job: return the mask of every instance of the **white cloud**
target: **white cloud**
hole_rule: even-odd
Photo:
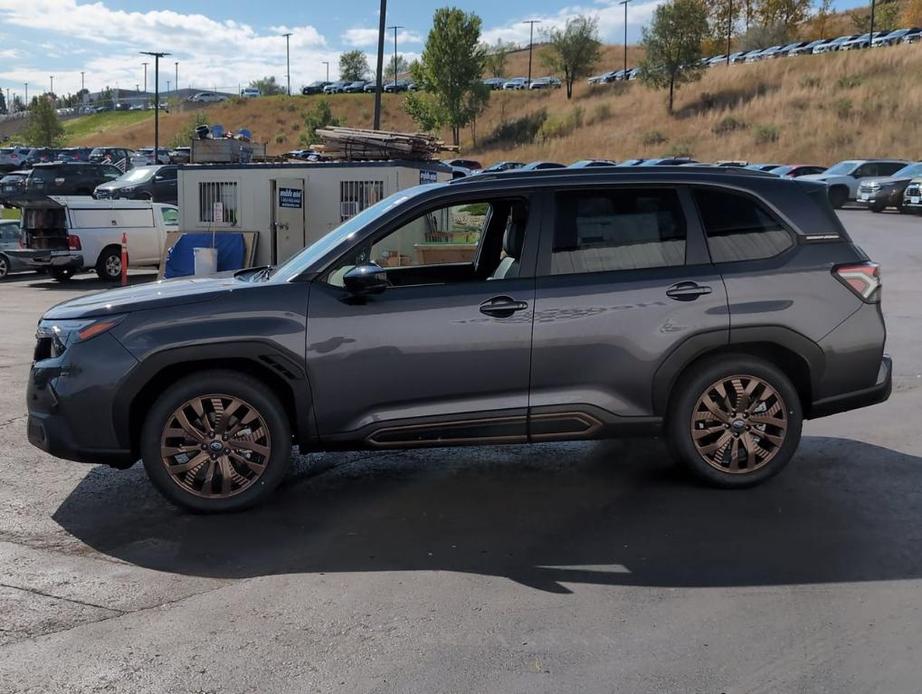
[[[129,88],[144,81],[141,62],[147,60],[137,53],[143,50],[161,50],[172,54],[161,63],[161,82],[165,89],[167,78],[173,80],[173,61],[180,61],[180,85],[230,89],[266,75],[275,75],[283,83],[285,78],[285,39],[280,34],[290,33],[292,88],[325,74],[324,59],[334,64],[339,54],[328,46],[325,37],[313,26],[273,26],[267,31],[258,31],[249,25],[231,20],[216,20],[201,14],[185,14],[173,11],[132,12],[112,9],[103,2],[79,4],[74,0],[0,0],[0,25],[38,31],[57,50],[55,55],[42,55],[60,60],[95,44],[95,58],[87,58],[81,67],[69,60],[69,70],[34,69],[33,65],[4,65],[0,78],[18,82],[27,81],[45,84],[54,72],[56,92],[65,93],[79,89],[81,68],[87,72],[87,88],[94,90],[108,85]],[[149,86],[153,78],[152,65],[149,74]],[[12,59],[24,59],[21,52]]]
[[[353,28],[344,32],[341,38],[344,43],[351,46],[362,47],[377,45],[378,39],[378,28]],[[420,34],[414,31],[398,30],[397,35],[398,45],[407,43],[417,44],[423,42]],[[386,46],[392,45],[393,39],[393,30],[386,32]]]

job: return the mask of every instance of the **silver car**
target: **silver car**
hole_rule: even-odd
[[[20,248],[21,231],[19,222],[12,220],[0,220],[0,280],[4,279],[11,273],[15,272],[30,271],[34,269],[15,257],[4,252]]]

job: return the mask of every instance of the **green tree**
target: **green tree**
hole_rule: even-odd
[[[795,34],[803,22],[808,18],[813,0],[760,0],[755,9],[755,18],[760,25],[769,27],[781,25],[787,29],[789,35]]]
[[[578,16],[567,21],[564,29],[552,29],[547,33],[549,47],[541,53],[541,60],[550,70],[563,74],[568,99],[572,98],[573,85],[576,80],[588,76],[599,60],[601,44],[598,38],[597,19],[588,17]]]
[[[366,55],[361,50],[353,50],[341,54],[339,62],[340,80],[356,81],[365,79],[370,71]]]
[[[8,110],[5,95],[2,89],[0,89],[0,114],[6,114]]]
[[[338,126],[343,124],[342,120],[333,115],[329,102],[325,99],[319,99],[312,109],[304,114],[304,130],[300,138],[301,144],[307,146],[317,143],[320,139],[316,133],[317,130],[329,126]]]
[[[833,0],[820,0],[819,6],[813,17],[810,27],[809,38],[818,39],[826,39],[829,27],[829,20],[833,13],[832,6]]]
[[[410,66],[404,56],[398,54],[396,57],[396,73],[395,70],[395,60],[393,56],[389,60],[385,60],[384,77],[386,81],[392,81],[396,78],[394,77],[407,72]]]
[[[489,99],[489,90],[481,81],[484,66],[485,50],[479,42],[481,30],[481,20],[477,15],[454,8],[440,8],[434,14],[432,28],[427,37],[424,50],[418,62],[411,67],[411,74],[422,91],[408,94],[405,103],[406,112],[425,130],[431,130],[444,126],[450,126],[454,145],[460,144],[460,129],[475,120]]]
[[[257,88],[262,96],[270,96],[282,94],[286,92],[286,88],[279,84],[275,76],[267,76],[260,79],[249,82],[249,88]]]
[[[651,25],[643,29],[642,45],[646,55],[640,66],[639,77],[642,82],[656,89],[668,89],[668,113],[673,113],[675,89],[682,84],[700,79],[703,69],[700,60],[702,56],[702,42],[708,34],[707,12],[700,0],[672,0],[657,7]]]
[[[900,13],[899,5],[892,2],[887,4],[881,3],[877,5],[875,15],[875,31],[886,29],[891,29],[897,26]],[[866,33],[870,31],[870,11],[855,12],[851,16],[851,18],[856,30],[862,33]]]
[[[499,39],[493,46],[485,46],[485,71],[492,77],[503,77],[509,53],[512,48],[512,44]]]
[[[46,96],[34,99],[24,136],[27,143],[37,147],[52,147],[59,146],[63,140],[63,136],[65,131],[56,112],[52,99]]]

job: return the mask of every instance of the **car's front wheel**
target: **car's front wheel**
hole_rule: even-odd
[[[796,450],[801,437],[802,413],[799,397],[789,378],[773,364],[749,355],[723,355],[699,364],[679,380],[667,420],[667,429],[670,446],[680,462],[698,478],[714,486],[730,488],[753,486],[781,472]]]
[[[844,186],[833,186],[828,193],[829,200],[833,208],[838,209],[844,206],[848,202],[849,196],[848,188]]]
[[[0,254],[0,280],[4,279],[8,276],[10,267],[9,261],[5,255]]]
[[[152,406],[144,422],[140,444],[142,459],[149,478],[163,495],[176,504],[196,512],[222,512],[238,510],[261,502],[273,492],[286,474],[291,452],[290,424],[285,409],[272,391],[254,378],[242,373],[214,370],[186,377],[167,389]]]

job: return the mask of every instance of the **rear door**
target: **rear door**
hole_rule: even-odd
[[[305,180],[300,178],[280,178],[272,180],[272,226],[274,233],[273,255],[272,264],[282,263],[306,246],[305,228]]]
[[[686,189],[667,186],[639,187],[609,185],[558,191],[554,197],[553,223],[543,230],[537,282],[530,401],[530,430],[532,439],[567,434],[578,437],[623,424],[640,423],[660,413],[654,406],[654,375],[667,356],[694,335],[713,344],[727,343],[729,324],[726,293],[721,278],[710,263],[701,229]]]

